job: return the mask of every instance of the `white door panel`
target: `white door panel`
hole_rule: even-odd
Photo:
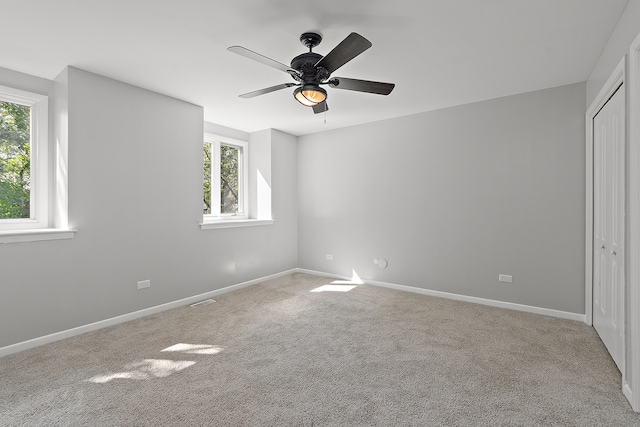
[[[594,243],[593,325],[620,369],[623,356],[623,323],[624,249],[624,161],[625,139],[625,105],[624,88],[622,85],[593,119],[594,133]]]

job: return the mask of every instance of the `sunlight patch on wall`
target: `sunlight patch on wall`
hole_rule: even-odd
[[[68,164],[66,143],[64,145],[58,137],[56,140],[56,157],[55,161],[56,165],[55,196],[55,205],[54,225],[58,228],[65,229],[69,227],[68,218]],[[66,128],[67,122],[66,111],[64,117],[61,117],[60,121]]]
[[[355,270],[352,270],[352,276],[350,280],[336,280],[331,283],[333,284],[354,284],[359,285],[364,284],[364,283]]]
[[[265,178],[260,170],[257,170],[257,212],[256,219],[272,219],[271,192],[271,187]]]

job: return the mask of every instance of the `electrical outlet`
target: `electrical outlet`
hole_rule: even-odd
[[[499,280],[500,282],[511,283],[513,282],[513,279],[511,275],[501,274],[499,274]]]
[[[143,280],[145,281],[141,281],[137,282],[137,288],[138,290],[148,288],[150,288],[150,280]]]
[[[326,260],[328,261],[332,261],[333,259],[333,255],[331,254],[326,254]]]

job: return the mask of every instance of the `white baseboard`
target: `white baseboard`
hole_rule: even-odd
[[[363,279],[363,283],[372,285],[426,295],[467,302],[475,303],[489,306],[510,309],[525,312],[550,316],[565,319],[579,321],[586,323],[586,315],[533,306],[469,296],[438,291],[390,283]],[[310,270],[297,268],[296,272],[319,276],[334,278],[342,280],[350,280],[350,277]]]
[[[623,394],[626,398],[632,407],[632,409],[636,412],[640,412],[640,408],[637,408],[633,406],[634,398],[633,393],[627,381],[623,378],[623,383],[622,388]]]
[[[60,340],[143,317],[171,309],[191,304],[199,301],[266,281],[288,275],[295,272],[350,281],[351,277],[298,268],[293,269],[255,279],[190,297],[111,318],[55,333],[0,348],[0,357],[15,353]],[[500,301],[443,292],[384,282],[368,280],[362,280],[366,284],[399,290],[427,295],[497,307],[579,321],[586,322],[586,315],[573,313]],[[631,393],[631,389],[625,390],[625,394]]]
[[[297,268],[244,282],[201,294],[141,310],[81,326],[14,344],[0,348],[0,357],[15,353],[57,341],[125,322],[194,303],[199,301],[266,281],[288,275],[297,271]]]

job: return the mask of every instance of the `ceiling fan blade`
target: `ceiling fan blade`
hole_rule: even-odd
[[[334,78],[331,78],[328,85],[333,88],[377,94],[384,95],[389,95],[396,85],[392,83],[387,83],[370,81],[355,79],[338,77]]]
[[[323,102],[319,103],[312,107],[315,115],[316,114],[322,113],[329,110],[328,105],[326,101],[321,101]]]
[[[297,86],[297,84],[293,83],[285,83],[278,85],[274,86],[251,92],[239,95],[239,97],[244,98],[250,98],[265,94],[279,90],[295,86]]]
[[[291,67],[255,52],[240,46],[232,46],[226,49],[231,52],[266,65],[288,73],[292,75],[299,75],[298,71],[295,70]]]
[[[320,66],[326,69],[330,74],[360,54],[372,46],[371,42],[362,36],[354,32],[353,32],[340,43],[330,52],[316,63],[316,66]]]

